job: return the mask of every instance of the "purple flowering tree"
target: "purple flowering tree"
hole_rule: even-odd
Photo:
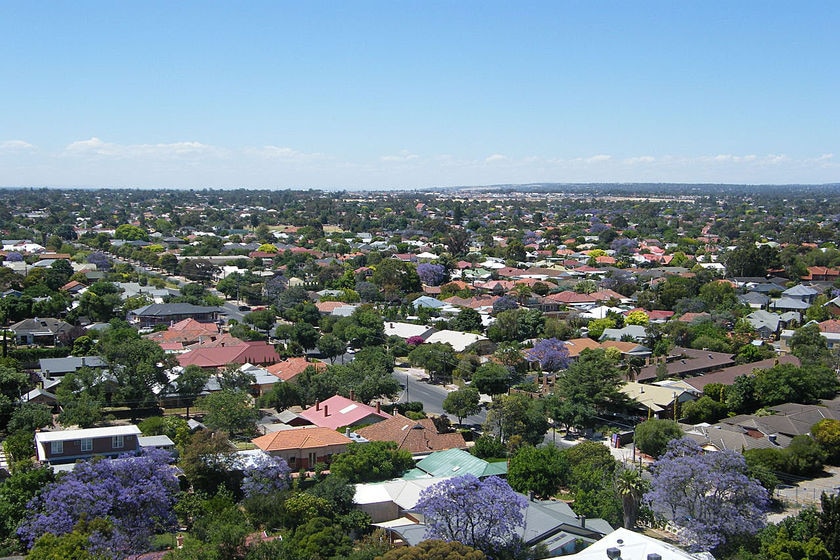
[[[446,279],[446,272],[444,267],[438,264],[422,263],[417,266],[417,273],[423,283],[428,286],[437,286],[443,283]]]
[[[729,537],[741,534],[754,534],[764,526],[768,499],[767,492],[757,480],[747,477],[747,465],[743,456],[735,451],[704,452],[699,444],[688,438],[682,438],[669,441],[666,452],[651,466],[652,475],[651,489],[643,498],[652,510],[666,517],[681,528],[680,537],[694,551],[708,551],[726,542]]]
[[[409,346],[414,347],[418,346],[424,343],[425,342],[422,336],[410,336],[406,341],[406,342]]]
[[[480,550],[491,556],[495,556],[494,552],[513,549],[522,543],[517,531],[524,526],[524,512],[527,506],[527,500],[512,490],[506,481],[495,477],[489,477],[483,481],[470,474],[444,480],[423,490],[414,509],[423,515],[426,528],[425,538],[459,542]]]
[[[527,351],[526,357],[529,362],[539,362],[540,366],[543,371],[553,372],[562,369],[566,369],[570,363],[569,352],[565,343],[556,338],[540,339],[533,348]]]
[[[289,475],[291,471],[286,461],[279,457],[273,457],[263,454],[255,457],[252,463],[247,466],[243,471],[244,476],[241,487],[244,495],[248,498],[259,495],[265,495],[284,490],[289,487]]]
[[[18,535],[27,547],[31,548],[39,537],[46,533],[61,535],[72,532],[75,524],[83,519],[90,521],[101,519],[110,523],[113,529],[105,533],[97,533],[90,536],[91,551],[108,551],[114,558],[122,558],[148,550],[149,539],[153,534],[174,529],[177,523],[173,512],[178,486],[175,471],[170,464],[171,456],[168,452],[152,449],[138,455],[78,463],[71,472],[45,487],[42,493],[27,504],[29,515],[18,528]]]

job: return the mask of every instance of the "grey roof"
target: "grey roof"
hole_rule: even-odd
[[[218,307],[198,306],[187,303],[167,303],[165,304],[152,304],[133,310],[132,314],[136,316],[144,316],[148,317],[153,316],[162,317],[176,315],[203,314],[221,311]]]
[[[69,323],[55,318],[32,318],[25,319],[9,327],[9,329],[17,334],[26,333],[32,333],[36,335],[52,334],[56,334],[63,331],[69,330],[73,327]]]
[[[801,300],[790,297],[783,297],[771,303],[769,307],[776,309],[789,309],[804,310],[810,307],[811,305]]]
[[[41,371],[45,373],[56,374],[64,374],[74,372],[83,367],[105,367],[106,363],[98,356],[89,356],[79,357],[69,356],[62,358],[43,358],[39,360],[39,366]]]
[[[646,327],[641,325],[627,325],[620,329],[610,328],[604,329],[603,333],[599,340],[614,340],[618,341],[627,336],[631,337],[638,342],[643,341],[646,337]]]
[[[819,290],[799,284],[781,292],[785,296],[800,298],[803,297],[811,297],[815,296],[819,294]]]
[[[738,295],[737,298],[740,303],[751,305],[758,305],[763,306],[769,303],[770,299],[766,294],[760,293],[755,291],[751,291],[745,294]]]

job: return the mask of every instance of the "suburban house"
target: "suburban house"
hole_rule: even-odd
[[[127,317],[128,322],[137,325],[141,328],[149,328],[164,324],[174,324],[190,318],[202,323],[210,323],[218,320],[220,311],[218,307],[199,306],[186,303],[171,303],[159,304],[152,304],[130,311]]]
[[[56,346],[69,344],[73,338],[74,327],[68,323],[59,319],[51,318],[39,318],[24,319],[10,326],[8,329],[14,333],[15,340],[18,345],[39,345]]]
[[[178,355],[177,360],[182,367],[193,365],[206,369],[220,368],[230,364],[247,364],[264,365],[277,363],[282,359],[272,345],[264,341],[251,341],[247,342],[239,341],[239,344],[220,346],[195,348],[185,353]]]
[[[72,356],[61,358],[41,358],[39,361],[39,368],[44,377],[48,377],[63,376],[69,373],[74,373],[84,367],[97,369],[106,367],[106,363],[98,356],[84,356],[80,357]]]
[[[299,416],[309,421],[314,425],[335,430],[347,427],[358,427],[382,421],[391,417],[386,413],[382,412],[379,403],[375,408],[339,395],[335,395],[322,402],[318,402],[313,406],[301,412]]]
[[[709,557],[708,553],[690,553],[676,546],[635,531],[619,528],[605,536],[593,544],[581,551],[574,554],[562,556],[562,560],[602,560],[614,558],[619,559],[660,560],[664,559],[673,560],[707,560]],[[560,560],[560,558],[554,558],[548,560]]]
[[[458,432],[440,433],[431,418],[425,418],[418,420],[413,420],[397,413],[395,415],[384,420],[361,428],[356,432],[361,436],[370,441],[392,441],[396,443],[398,449],[409,451],[413,455],[424,455],[432,452],[455,448],[460,449],[466,449],[467,445],[462,435]]]
[[[37,458],[40,462],[53,465],[71,463],[81,460],[89,459],[95,456],[115,457],[125,453],[135,452],[140,448],[138,438],[141,433],[140,429],[134,425],[122,425],[109,427],[53,431],[44,431],[35,433],[35,443]]]
[[[733,354],[679,347],[674,347],[669,356],[662,361],[657,362],[652,360],[642,368],[636,377],[637,381],[653,380],[657,378],[657,369],[664,365],[666,377],[686,377],[704,374],[719,370],[736,364],[734,363]]]
[[[202,323],[192,318],[188,318],[171,325],[166,331],[160,331],[148,334],[144,337],[163,345],[166,344],[179,343],[185,346],[191,344],[200,342],[207,337],[215,337],[219,335],[219,326],[215,323]]]
[[[574,552],[581,543],[595,543],[614,530],[605,520],[596,518],[590,519],[576,515],[567,503],[560,501],[541,501],[530,499],[527,504],[524,527],[517,528],[517,532],[527,548],[543,544],[550,554],[557,555]],[[392,543],[396,545],[417,545],[426,538],[426,528],[419,513],[412,511],[413,506],[405,509],[405,515],[390,522],[375,523],[386,530]],[[356,496],[364,499],[357,484]],[[430,481],[441,482],[439,478]],[[362,506],[363,512],[368,510]],[[379,511],[385,510],[380,506]],[[410,500],[403,500],[404,504]]]
[[[329,464],[333,455],[347,451],[347,445],[353,440],[331,428],[319,427],[304,427],[281,430],[264,435],[252,440],[259,449],[275,457],[282,457],[292,470],[307,469],[311,470],[318,463]]]
[[[293,357],[273,364],[267,367],[266,370],[281,380],[287,382],[291,381],[301,373],[308,367],[312,367],[317,371],[322,371],[326,369],[326,364],[318,361],[310,362],[304,357]]]
[[[687,389],[673,386],[661,386],[653,384],[646,384],[635,382],[626,382],[618,389],[635,403],[637,409],[647,416],[665,419],[674,419],[675,413],[679,414],[679,408],[682,404],[695,400],[695,395]]]

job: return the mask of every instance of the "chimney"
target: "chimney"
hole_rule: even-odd
[[[315,405],[316,411],[320,411],[320,404],[318,400],[317,399]]]
[[[350,391],[349,397],[351,401],[355,401],[355,392],[352,388]]]
[[[647,555],[647,560],[662,560],[662,556],[660,554],[656,553],[651,553]]]
[[[767,436],[769,441],[774,444],[778,443],[777,442],[777,434],[771,434]]]
[[[378,400],[377,402],[376,409],[377,414],[381,414],[381,404]]]
[[[606,550],[606,552],[608,559],[613,560],[621,560],[621,550],[615,547],[611,547]]]
[[[345,430],[345,436],[349,438],[350,438],[351,432],[350,428],[348,425]]]
[[[579,519],[581,528],[585,528],[586,526],[586,516],[584,515],[579,515],[578,518]]]
[[[533,490],[531,492],[530,490],[528,494],[529,500],[531,502],[535,501],[535,494]]]
[[[324,417],[327,417],[329,415],[328,412],[328,405],[324,405]]]

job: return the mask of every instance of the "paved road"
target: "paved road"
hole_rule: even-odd
[[[422,378],[417,372],[410,368],[396,368],[393,374],[394,377],[405,389],[399,398],[399,402],[413,401],[422,403],[426,413],[437,414],[445,414],[441,405],[449,392],[444,386],[431,384]],[[480,428],[486,420],[486,409],[477,414],[464,419],[464,425],[474,425]],[[456,423],[457,418],[450,418]]]

